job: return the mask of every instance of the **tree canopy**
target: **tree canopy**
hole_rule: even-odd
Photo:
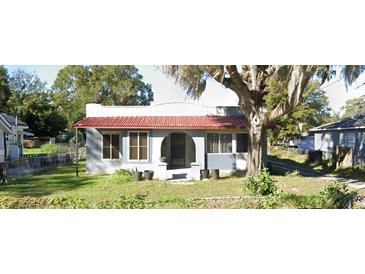
[[[287,144],[290,139],[296,138],[301,136],[301,134],[307,131],[311,128],[330,122],[331,116],[331,110],[329,106],[328,98],[323,90],[320,89],[320,82],[317,80],[309,82],[297,107],[285,115],[284,115],[276,120],[277,124],[280,126],[280,130],[269,131],[269,135],[271,143]],[[285,99],[286,87],[277,82],[272,84],[273,92],[267,95],[266,101],[269,109],[274,109],[279,100],[284,97]]]
[[[8,111],[8,101],[11,95],[11,92],[9,82],[9,76],[6,68],[2,65],[0,67],[0,113],[3,113]]]
[[[11,94],[7,102],[7,113],[11,115],[18,116],[20,119],[28,124],[29,130],[37,136],[46,136],[55,137],[66,129],[66,121],[60,113],[56,111],[56,106],[52,103],[50,94],[46,87],[46,83],[41,81],[39,77],[34,73],[29,73],[22,70],[15,70],[9,78],[9,83]]]
[[[266,164],[267,144],[267,128],[270,123],[277,120],[284,115],[295,109],[300,102],[306,88],[311,80],[318,79],[321,84],[328,80],[338,71],[337,67],[330,65],[216,65],[205,65],[201,66],[183,65],[171,65],[163,67],[163,72],[172,77],[183,87],[190,96],[195,97],[199,97],[205,89],[207,79],[213,79],[220,83],[225,87],[235,92],[239,100],[239,104],[243,110],[248,121],[248,132],[249,136],[247,174],[254,175]],[[345,80],[346,86],[352,84],[361,73],[365,70],[365,66],[359,65],[348,65],[339,68]],[[271,93],[275,93],[275,88],[271,85],[276,82],[285,86],[285,95],[278,96],[276,103],[269,108],[266,102],[267,98]]]
[[[345,102],[345,106],[344,106],[340,109],[344,111],[343,118],[354,116],[360,114],[365,114],[365,95],[360,96],[360,97],[348,100]]]
[[[55,104],[68,122],[69,129],[73,123],[85,116],[85,104],[90,103],[98,103],[108,105],[149,105],[153,100],[153,95],[151,85],[143,82],[143,78],[135,66],[126,65],[110,66],[93,65],[89,66],[74,65],[67,66],[59,71],[56,79],[52,87],[52,97]]]

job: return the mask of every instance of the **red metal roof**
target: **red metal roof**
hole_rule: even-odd
[[[247,120],[241,116],[119,116],[117,117],[88,117],[81,120],[73,125],[74,128],[102,128],[119,129],[123,128],[134,129],[241,129],[247,127]]]

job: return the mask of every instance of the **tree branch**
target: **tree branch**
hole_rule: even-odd
[[[250,91],[247,85],[241,78],[239,74],[235,65],[228,65],[227,64],[226,69],[229,74],[233,84],[234,85],[232,90],[238,95],[247,115],[251,112],[255,106],[253,101],[251,98],[249,93]]]
[[[302,66],[294,66],[293,71],[292,69],[290,80],[288,86],[288,97],[285,102],[278,105],[269,115],[269,122],[273,121],[292,110],[296,106],[297,106],[301,98],[305,88],[307,85],[313,73],[310,65],[303,68]]]

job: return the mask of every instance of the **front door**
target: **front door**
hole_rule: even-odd
[[[186,167],[185,166],[185,133],[172,133],[171,136],[171,167],[176,168]]]

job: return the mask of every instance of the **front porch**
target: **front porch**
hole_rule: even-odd
[[[191,171],[191,168],[182,168],[178,169],[167,169],[167,173],[166,171],[167,176],[167,180],[178,181],[185,181],[189,180],[189,175]]]

